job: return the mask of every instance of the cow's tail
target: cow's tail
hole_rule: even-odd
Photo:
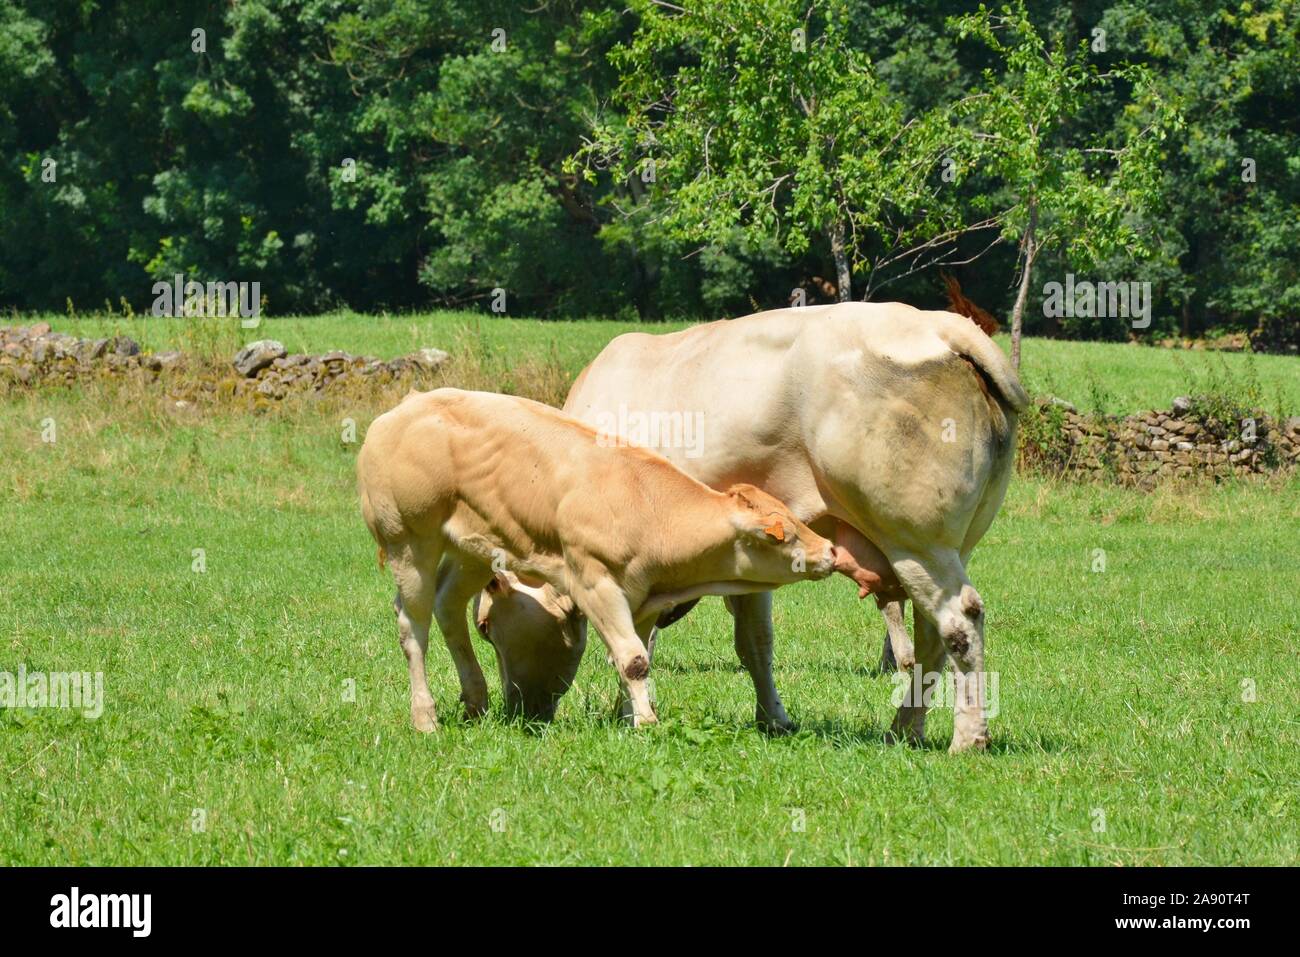
[[[957,354],[970,361],[977,371],[989,385],[999,402],[1012,412],[1019,413],[1029,405],[1029,398],[1008,358],[996,344],[977,326],[968,318],[948,312],[949,321],[940,324],[939,333],[942,340]]]

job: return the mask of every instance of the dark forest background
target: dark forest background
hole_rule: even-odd
[[[836,274],[827,240],[816,237],[800,255],[747,233],[703,243],[686,241],[651,215],[623,218],[613,176],[577,176],[569,159],[618,107],[619,68],[608,54],[638,31],[638,4],[555,0],[245,0],[235,1],[0,0],[0,307],[27,310],[98,309],[106,302],[147,310],[157,279],[260,281],[270,313],[487,305],[492,288],[508,289],[510,313],[543,317],[714,318],[785,304],[794,286],[824,300]],[[1139,258],[1087,264],[1097,276],[1151,281],[1155,296],[1151,335],[1295,330],[1300,303],[1300,2],[1100,1],[1026,4],[1035,26],[1074,45],[1104,27],[1108,44],[1097,65],[1141,64],[1183,119],[1162,143],[1149,204],[1130,215],[1149,242]],[[843,2],[844,41],[863,53],[894,100],[910,115],[955,102],[1006,67],[988,46],[959,37],[948,20],[977,5],[937,0]],[[1016,295],[1018,244],[1009,239],[954,271],[971,300],[1005,318]],[[1121,83],[1088,93],[1067,121],[1074,142],[1112,143],[1131,106]],[[1099,338],[1127,337],[1127,325],[1090,319],[1047,320],[1030,303],[1026,333]],[[872,296],[933,306],[944,299],[937,269],[902,277]],[[1043,249],[1034,276],[1057,281],[1078,265],[1066,247]],[[1000,184],[974,180],[960,200],[976,220]],[[1242,180],[1243,157],[1254,161],[1254,182]],[[504,30],[505,49],[491,49],[495,30]],[[642,205],[672,199],[637,196]]]

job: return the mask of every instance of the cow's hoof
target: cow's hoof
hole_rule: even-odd
[[[775,716],[770,716],[765,712],[759,711],[756,715],[756,724],[759,730],[769,736],[778,737],[788,735],[797,731],[797,725],[788,715],[783,712]]]
[[[891,745],[905,744],[915,747],[924,746],[924,732],[923,717],[920,725],[902,715],[896,715],[891,727],[885,734],[885,742]]]
[[[894,729],[891,729],[884,734],[884,740],[886,744],[892,746],[905,745],[918,748],[923,747],[925,742],[923,737],[910,732],[901,732]]]
[[[949,749],[949,754],[956,754],[968,751],[987,751],[989,746],[989,738],[986,733],[973,735],[960,735],[955,734]]]
[[[489,705],[486,698],[481,699],[471,699],[467,700],[462,698],[464,709],[464,713],[467,720],[475,720],[485,715],[489,709]]]
[[[652,713],[645,715],[635,715],[633,724],[634,728],[638,728],[658,724],[657,717]]]
[[[412,726],[418,731],[425,733],[437,731],[439,727],[434,706],[412,707]]]

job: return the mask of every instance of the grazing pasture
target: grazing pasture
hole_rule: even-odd
[[[925,749],[885,746],[894,681],[871,673],[883,630],[879,616],[841,579],[784,588],[776,597],[776,678],[799,733],[771,739],[753,729],[753,691],[731,648],[730,618],[714,598],[662,635],[654,662],[660,726],[633,733],[614,719],[618,685],[596,639],[553,725],[533,728],[503,720],[490,648],[475,640],[493,695],[493,713],[474,724],[458,719],[456,674],[439,636],[430,641],[430,682],[444,728],[432,736],[409,729],[407,676],[392,614],[390,577],[380,572],[355,499],[353,460],[365,427],[397,394],[292,399],[259,415],[220,401],[177,408],[162,389],[109,381],[0,396],[0,670],[103,672],[104,714],[92,720],[73,710],[0,708],[0,864],[641,863],[690,864],[1289,864],[1300,858],[1300,665],[1295,638],[1300,632],[1300,482],[1290,477],[1139,492],[1017,475],[1001,513],[971,561],[971,577],[988,604],[988,668],[998,675],[990,752],[950,757],[951,711],[934,711]],[[450,383],[553,395],[616,333],[633,327],[608,322],[554,323],[441,315],[273,319],[245,337],[276,337],[292,350],[340,349],[386,357],[431,344],[453,352]],[[1089,407],[1091,395],[1113,413],[1163,405],[1214,373],[1254,378],[1291,413],[1300,407],[1300,361],[1281,357],[1213,356],[1116,345],[1026,341],[1027,384]],[[172,320],[50,319],[59,332],[131,334],[144,344],[233,353],[232,331]],[[357,422],[358,442],[342,441],[346,418]]]

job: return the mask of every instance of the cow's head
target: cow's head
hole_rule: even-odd
[[[735,571],[738,578],[755,584],[777,586],[803,580],[825,578],[836,569],[836,548],[832,542],[816,533],[797,517],[783,502],[753,485],[739,484],[729,488],[726,494],[730,500],[732,525],[737,529]]]
[[[475,598],[473,612],[477,630],[494,647],[508,715],[521,715],[530,720],[552,721],[559,700],[572,682],[586,646],[586,622],[569,597],[558,592],[547,583],[537,587],[525,584],[509,571],[496,574],[485,590]]]

